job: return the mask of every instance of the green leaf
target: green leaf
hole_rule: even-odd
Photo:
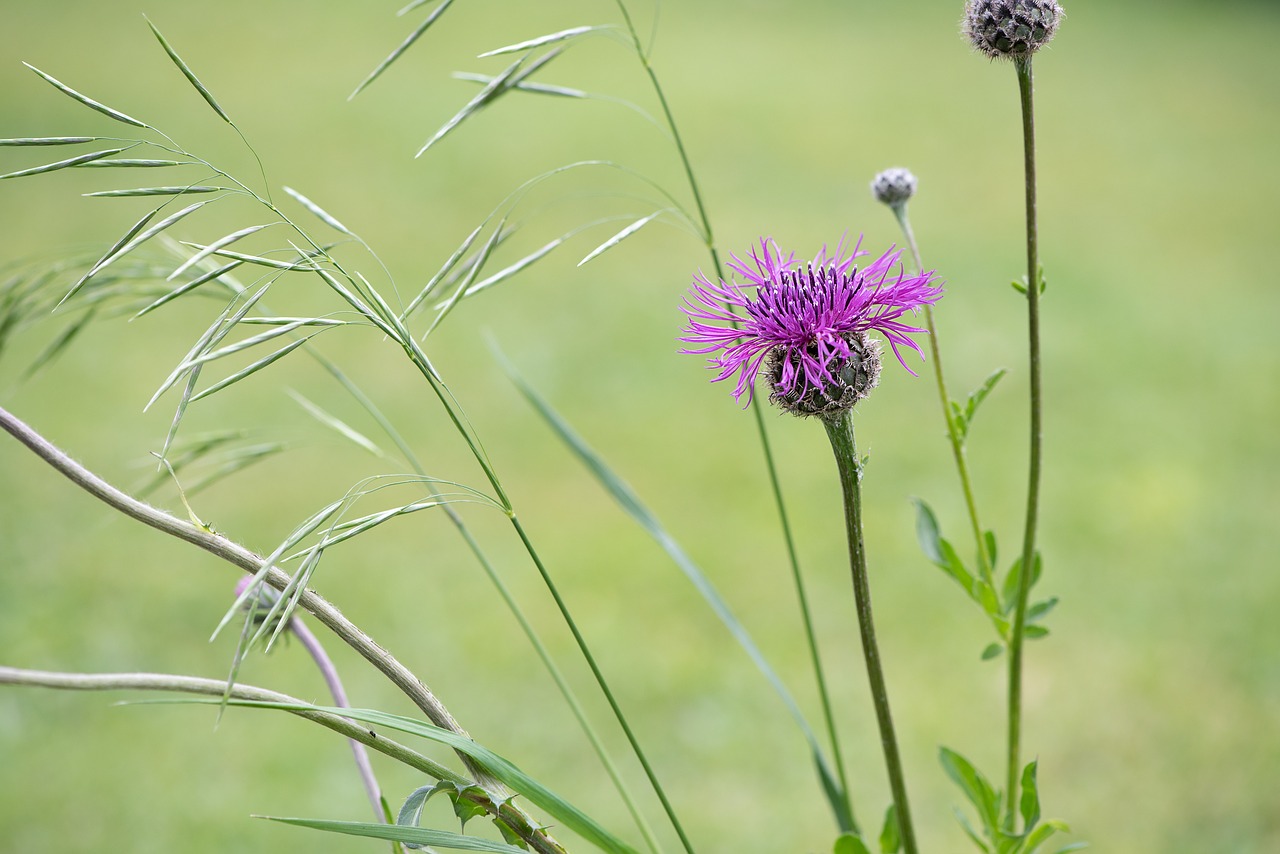
[[[135,188],[85,193],[84,197],[96,197],[103,198],[195,194],[218,192],[226,190],[226,188],[216,186],[188,185],[186,186],[168,186]]]
[[[996,658],[1004,652],[1004,645],[1000,643],[990,643],[983,651],[981,655],[981,660],[986,661]]]
[[[545,45],[565,41],[584,34],[610,28],[605,26],[578,26],[502,47],[480,54],[477,58],[484,58],[524,51],[532,50]]]
[[[65,327],[37,356],[23,374],[24,378],[29,378],[63,352],[79,334],[82,330],[90,324],[96,316],[97,305],[84,312],[78,319]]]
[[[979,387],[969,394],[965,405],[962,411],[956,413],[956,421],[959,433],[962,441],[966,438],[973,420],[979,407],[998,383],[1008,372],[1006,368],[1000,368],[987,377]]]
[[[840,783],[833,775],[816,746],[814,746],[811,755],[823,792],[836,819],[838,828],[843,832],[858,834],[860,830],[853,814],[849,796]]]
[[[1000,795],[980,772],[966,758],[943,746],[940,750],[940,760],[945,772],[961,789],[967,798],[977,809],[987,835],[993,838],[999,826],[999,817]]]
[[[1048,615],[1058,603],[1059,599],[1055,596],[1043,601],[1034,604],[1029,607],[1026,614],[1026,619],[1028,623],[1033,623],[1038,621]]]
[[[871,854],[870,850],[860,837],[852,833],[845,833],[836,839],[833,849],[833,854]]]
[[[980,851],[990,852],[991,850],[987,843],[983,840],[972,826],[966,816],[957,808],[953,808],[953,814],[965,833]]]
[[[358,85],[348,98],[349,101],[355,97],[378,77],[412,45],[443,13],[454,0],[444,0],[428,17],[421,25],[417,28]]]
[[[390,459],[389,455],[373,441],[328,412],[298,393],[289,390],[289,395],[314,418],[337,433],[368,452],[381,459]]]
[[[355,822],[263,816],[269,820],[287,824],[355,836],[435,846],[452,850],[491,852],[499,854],[527,854],[525,849],[503,843],[437,830],[379,823]]]
[[[900,826],[897,815],[896,805],[891,804],[886,811],[883,825],[879,840],[881,854],[895,854],[903,847],[900,833]]]
[[[23,64],[65,94],[89,108],[118,121],[137,127],[151,129],[148,125],[124,113],[109,107],[85,96],[42,71],[25,62]]]
[[[221,118],[229,124],[235,125],[227,114],[214,98],[210,91],[205,87],[190,68],[178,55],[153,23],[144,14],[144,19],[163,48],[173,62],[209,105]]]
[[[1021,778],[1020,813],[1023,819],[1024,832],[1030,832],[1040,820],[1040,802],[1037,785],[1037,774],[1038,760],[1033,760],[1025,766]]]
[[[932,562],[941,567],[946,567],[940,544],[941,537],[939,525],[936,516],[929,505],[923,499],[913,498],[912,501],[916,508],[916,533],[919,544],[926,557]]]
[[[1045,627],[1037,625],[1024,625],[1024,637],[1031,640],[1044,638],[1050,634],[1050,630]]]
[[[40,174],[80,165],[123,152],[127,148],[113,148],[85,154],[55,162],[0,175],[0,180]]]
[[[1032,831],[1026,835],[1022,854],[1031,854],[1057,832],[1069,832],[1068,826],[1062,821],[1051,819],[1045,821]],[[1059,849],[1059,853],[1087,847],[1087,843],[1081,842]]]
[[[576,265],[582,266],[615,246],[638,231],[642,228],[667,211],[663,209],[646,216],[632,223],[595,248]]]
[[[990,566],[995,567],[998,562],[998,556],[997,539],[994,531],[986,531],[984,534],[984,541]]]
[[[1003,609],[1005,614],[1012,612],[1018,601],[1022,562],[1020,557],[1013,563],[1005,577],[1002,587]],[[1041,554],[1037,550],[1032,566],[1029,588],[1033,590],[1043,571],[1043,562]]]

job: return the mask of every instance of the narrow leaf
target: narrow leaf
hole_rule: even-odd
[[[1031,605],[1028,609],[1026,615],[1026,621],[1029,623],[1034,623],[1046,616],[1051,612],[1058,603],[1058,597],[1051,597],[1050,599]]]
[[[59,161],[1,175],[0,180],[40,174],[76,166],[110,156],[126,150],[125,148],[115,148],[90,153]]]
[[[92,322],[96,315],[97,306],[83,312],[81,317],[65,327],[40,353],[23,374],[24,378],[29,378],[64,351],[81,331]]]
[[[1020,813],[1023,819],[1024,832],[1028,832],[1034,828],[1040,819],[1040,802],[1037,785],[1037,773],[1038,761],[1034,760],[1025,766],[1021,778]]]
[[[912,502],[916,507],[916,533],[919,544],[926,557],[932,562],[940,566],[944,566],[945,562],[940,545],[940,529],[936,516],[929,505],[923,499],[913,498]]]
[[[902,847],[899,822],[895,805],[891,804],[886,811],[882,831],[879,838],[879,843],[881,854],[896,854]]]
[[[202,248],[188,259],[166,277],[166,281],[172,281],[191,267],[199,263],[212,254],[234,242],[268,227],[268,223],[244,228],[227,235]]]
[[[189,185],[185,186],[168,186],[135,188],[94,192],[82,194],[86,197],[125,197],[194,194],[217,192],[226,190],[226,188],[215,186]]]
[[[632,223],[593,250],[579,262],[577,266],[582,266],[615,246],[635,233],[661,215],[667,211],[663,209],[644,217]]]
[[[1004,368],[1000,368],[987,377],[981,385],[968,395],[962,418],[958,422],[962,439],[966,437],[978,409],[997,384],[1009,372]]]
[[[527,854],[526,849],[499,842],[443,831],[424,828],[374,823],[276,817],[264,816],[269,820],[287,824],[355,836],[434,846],[451,850],[490,852],[501,854]]]
[[[999,825],[998,817],[1000,797],[983,775],[965,757],[943,746],[940,750],[940,760],[945,772],[961,789],[967,798],[976,808],[988,835],[993,837]]]
[[[356,235],[330,214],[307,197],[286,185],[283,190],[301,204],[310,212],[332,228],[352,237],[356,237]]]
[[[790,713],[816,756],[822,756],[821,749],[811,728],[792,696],[750,636],[711,583],[659,521],[642,503],[631,489],[569,426],[532,387],[519,376],[512,365],[499,355],[504,370],[539,414],[629,516],[653,537],[686,576],[771,685]]]
[[[181,72],[196,89],[213,110],[225,121],[229,124],[234,124],[206,87],[200,81],[189,67],[178,55],[153,23],[144,15],[147,24],[154,34],[167,54]]]
[[[314,418],[322,424],[328,427],[358,446],[381,459],[388,459],[389,455],[370,439],[330,413],[296,392],[289,391],[290,396]]]
[[[990,643],[983,651],[981,655],[981,660],[985,661],[993,659],[1001,655],[1004,651],[1004,645],[1000,643]]]
[[[107,106],[87,97],[62,83],[53,77],[25,62],[23,64],[41,77],[64,93],[86,106],[109,117],[121,122],[138,127],[150,129],[148,125],[124,113]]]
[[[454,0],[444,0],[428,17],[420,26],[416,29],[358,85],[348,98],[349,101],[355,97],[378,77],[414,43],[423,35],[426,31],[443,13],[451,4]],[[407,7],[402,13],[413,7]]]
[[[845,833],[836,839],[833,849],[833,854],[871,854],[871,852],[861,838],[852,833]]]
[[[583,34],[608,28],[603,26],[579,26],[534,38],[526,41],[502,47],[480,54],[477,58],[485,58],[530,50],[549,44],[567,40]]]

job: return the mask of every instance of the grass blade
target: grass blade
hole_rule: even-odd
[[[119,158],[95,160],[76,165],[82,168],[91,167],[121,167],[144,168],[155,168],[188,165],[182,162],[171,160],[147,159],[130,159]]]
[[[0,139],[0,146],[42,146],[78,144],[100,140],[100,137],[31,137],[27,138],[16,138]]]
[[[115,120],[140,128],[151,129],[150,126],[128,115],[89,98],[64,84],[52,76],[29,64],[24,62],[24,65],[68,96],[88,107]]]
[[[580,267],[607,251],[635,233],[667,211],[663,209],[655,212],[632,223],[593,250],[578,263]]]
[[[289,394],[299,405],[318,421],[364,450],[381,459],[390,459],[389,455],[373,441],[338,418],[320,407],[300,394],[289,390]]]
[[[227,188],[215,186],[187,185],[185,186],[169,186],[134,188],[118,190],[102,191],[82,194],[86,197],[125,197],[194,194],[217,192],[226,190]]]
[[[332,228],[357,239],[357,236],[334,217],[307,197],[290,187],[284,186],[285,192],[301,204],[310,212]]]
[[[199,263],[212,254],[228,245],[268,227],[268,223],[244,228],[223,237],[204,247],[185,261],[166,277],[166,281],[172,281],[191,267]]]
[[[125,148],[114,148],[91,153],[2,175],[0,175],[0,180],[40,174],[76,166],[114,155],[126,150]]]
[[[494,852],[498,854],[527,854],[526,849],[495,841],[438,830],[394,824],[326,820],[262,816],[268,820],[291,825],[361,837],[412,843],[416,846],[428,845],[451,850]]]
[[[821,775],[834,779],[824,758],[820,744],[795,700],[742,625],[701,570],[634,493],[537,393],[515,370],[513,366],[499,353],[499,359],[507,375],[557,435],[588,469],[628,515],[652,536],[686,576],[774,689],[796,722],[811,749]]]
[[[196,89],[213,110],[226,122],[234,126],[232,121],[210,92],[200,81],[185,62],[178,55],[153,23],[144,14],[144,19],[149,27],[160,43],[162,47],[181,72]]]
[[[604,26],[580,26],[556,32],[518,43],[502,47],[480,54],[477,58],[485,58],[535,49],[542,46],[567,40],[591,32],[609,28]]]
[[[378,77],[411,46],[412,46],[443,13],[451,4],[454,0],[444,0],[412,34],[408,37],[365,78],[348,97],[348,101],[355,98],[358,94]],[[401,10],[401,15],[415,7],[411,6]]]

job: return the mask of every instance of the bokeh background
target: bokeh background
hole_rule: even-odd
[[[1037,59],[1048,404],[1042,590],[1063,600],[1028,657],[1025,752],[1038,757],[1045,810],[1104,852],[1272,852],[1280,849],[1280,575],[1276,549],[1280,291],[1271,272],[1280,212],[1280,7],[1268,2],[1075,1],[1056,41]],[[829,851],[834,832],[797,732],[772,692],[666,556],[611,503],[518,397],[485,343],[490,336],[643,497],[711,576],[817,724],[816,694],[751,419],[676,342],[681,294],[707,254],[680,229],[654,225],[581,269],[574,264],[620,225],[595,226],[512,282],[460,306],[428,346],[472,420],[702,851]],[[0,33],[0,136],[116,134],[123,128],[63,97],[20,65],[24,60],[166,132],[246,180],[258,180],[255,162],[169,63],[140,17],[146,11],[238,122],[262,159],[271,191],[296,186],[369,240],[410,295],[513,187],[541,171],[578,159],[616,159],[688,199],[670,143],[634,112],[612,103],[516,96],[479,115],[418,161],[411,155],[476,89],[450,71],[498,72],[506,61],[474,58],[481,51],[571,26],[617,22],[614,4],[580,0],[460,2],[386,75],[350,104],[345,96],[426,14],[395,18],[396,3],[107,1],[6,3]],[[848,232],[879,248],[898,240],[894,220],[865,190],[876,170],[905,164],[922,180],[911,211],[926,261],[948,281],[939,329],[955,394],[1004,365],[1012,369],[977,421],[970,449],[986,520],[1015,551],[1025,468],[1024,304],[1007,284],[1021,273],[1021,165],[1014,72],[971,53],[957,34],[961,2],[685,0],[662,6],[652,58],[689,144],[721,247],[739,252],[767,233],[804,255]],[[364,819],[366,807],[344,743],[289,717],[192,707],[112,705],[119,696],[0,690],[0,851],[378,850],[382,844],[271,825],[251,813]],[[6,438],[0,449],[0,661],[31,668],[225,675],[234,638],[207,642],[236,582],[228,565],[108,513]],[[929,498],[957,543],[965,536],[932,385],[892,366],[859,415],[877,618],[924,851],[967,851],[950,809],[962,801],[935,761],[941,743],[971,756],[994,780],[1002,777],[1003,666],[978,660],[989,629],[915,546],[910,496]],[[549,679],[444,517],[419,514],[329,555],[316,586],[424,678],[474,735],[626,834],[630,824]],[[142,406],[220,307],[198,298],[133,322],[104,318],[34,377],[24,371],[66,322],[56,317],[21,332],[0,355],[0,402],[108,479],[132,489],[146,482],[173,412],[169,397],[145,414]],[[196,512],[244,544],[268,552],[298,521],[366,475],[396,470],[321,428],[285,392],[293,388],[373,436],[376,430],[321,370],[298,356],[190,410],[188,432],[242,428],[250,441],[286,441],[289,451],[193,497]],[[831,676],[861,816],[873,825],[888,799],[859,658],[831,457],[817,424],[769,417]],[[108,247],[144,210],[145,201],[86,199],[80,193],[156,180],[113,170],[73,170],[0,182],[0,261],[53,260]],[[399,424],[435,475],[480,486],[481,478],[425,387],[378,336],[342,330],[319,340]],[[579,691],[637,793],[646,789],[532,567],[499,514],[473,507],[465,516]],[[510,261],[583,221],[653,210],[641,183],[601,169],[540,187],[516,212],[525,226],[500,260]],[[635,59],[608,38],[577,44],[538,78],[656,106]],[[322,701],[322,685],[295,644],[247,665],[243,679]],[[410,713],[409,706],[360,661],[334,647],[354,703]],[[263,215],[233,209],[181,224],[174,236],[206,242]],[[55,159],[67,149],[0,149],[0,173]],[[316,301],[315,282],[279,288],[271,300],[284,313]],[[423,781],[382,762],[382,781],[393,803]],[[377,264],[353,251],[353,264],[386,286]],[[634,13],[647,34],[655,8],[636,0]],[[153,499],[182,514],[174,492]]]

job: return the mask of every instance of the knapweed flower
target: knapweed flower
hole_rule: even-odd
[[[1063,11],[1057,0],[967,0],[962,29],[974,47],[993,59],[1004,58],[1022,59],[1028,57],[1051,40],[1063,16]]]
[[[938,300],[942,294],[932,272],[908,276],[899,265],[900,250],[891,249],[861,269],[853,262],[866,254],[858,245],[846,253],[842,245],[830,256],[825,248],[810,262],[800,263],[793,254],[784,256],[773,239],[762,239],[747,261],[733,255],[728,267],[745,281],[713,281],[699,273],[682,307],[690,322],[680,340],[688,345],[684,353],[710,354],[710,367],[718,371],[715,382],[737,375],[734,399],[754,396],[756,378],[764,366],[773,401],[794,414],[834,417],[851,407],[877,384],[880,368],[878,347],[867,335],[873,330],[884,336],[901,364],[909,371],[900,348],[922,352],[910,335],[926,331],[903,322],[900,317]]]
[[[915,194],[918,184],[916,176],[907,169],[899,167],[894,167],[882,171],[875,176],[870,186],[873,197],[879,201],[891,207],[896,207],[904,204]]]

